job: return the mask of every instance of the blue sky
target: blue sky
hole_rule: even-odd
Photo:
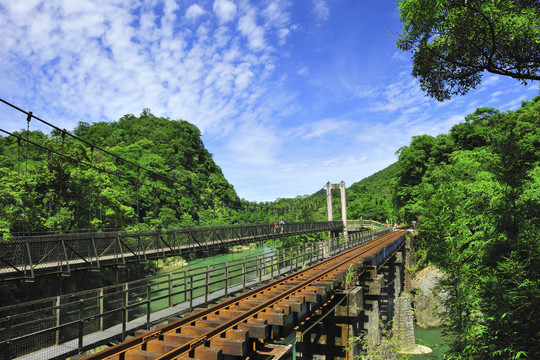
[[[140,114],[143,108],[150,108],[154,115],[186,120],[198,126],[203,134],[202,140],[240,196],[254,202],[314,193],[329,181],[336,183],[344,180],[347,186],[386,167],[397,160],[395,152],[415,135],[444,133],[478,107],[492,107],[502,111],[513,110],[539,93],[538,84],[524,86],[512,79],[486,74],[482,84],[467,95],[441,103],[426,97],[411,76],[410,56],[394,47],[400,28],[397,2],[390,0],[265,0],[136,1],[122,0],[0,0],[0,27],[3,33],[0,49],[0,97],[59,127],[71,130],[80,122],[115,121],[125,114]],[[11,131],[27,127],[25,118],[1,104],[0,128]],[[31,129],[51,130],[32,121]]]

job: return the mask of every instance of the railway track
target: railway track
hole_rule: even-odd
[[[223,354],[244,359],[254,348],[256,343],[271,338],[275,339],[281,336],[310,311],[315,310],[321,303],[344,279],[349,266],[370,260],[383,248],[400,238],[406,231],[400,230],[388,234],[297,272],[230,299],[225,299],[220,303],[187,315],[153,331],[138,331],[135,337],[84,359],[89,360],[117,359],[122,360],[155,359],[159,360],[180,359],[221,359]]]

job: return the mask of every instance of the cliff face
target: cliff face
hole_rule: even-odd
[[[443,273],[438,269],[434,267],[427,267],[419,272],[411,282],[411,289],[414,294],[413,302],[413,306],[415,310],[415,318],[417,326],[424,328],[440,327],[442,321],[438,315],[441,307],[440,301],[439,301],[441,294],[437,288],[438,281],[443,277]]]

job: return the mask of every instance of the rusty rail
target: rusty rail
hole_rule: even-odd
[[[191,312],[193,308],[214,302],[220,297],[238,293],[297,270],[381,235],[388,230],[349,234],[348,238],[336,237],[328,241],[279,250],[212,265],[180,270],[175,272],[98,289],[84,291],[0,308],[0,359],[24,356],[31,353],[32,359],[63,359],[71,355],[85,351],[118,339],[125,339],[126,335],[138,329],[150,329],[152,325],[165,321],[171,316]],[[112,330],[115,325],[121,325],[120,329]]]
[[[350,264],[368,261],[375,257],[377,253],[402,237],[405,231],[398,231],[383,236],[300,271],[218,304],[185,317],[155,330],[148,332],[84,359],[91,360],[120,359],[140,359],[161,354],[154,359],[163,360],[182,359],[195,355],[199,349],[197,358],[214,358],[214,355],[203,356],[207,353],[215,354],[220,351],[227,355],[245,356],[244,349],[237,340],[226,335],[232,331],[238,332],[241,324],[257,323],[261,326],[261,320],[265,320],[264,325],[283,325],[278,317],[271,314],[285,315],[288,304],[300,304],[299,299],[326,292],[314,285],[321,284],[326,289],[325,280],[335,284],[343,281],[346,272]],[[201,321],[208,321],[209,318],[218,318],[223,321],[215,321],[215,327],[204,330],[194,325]],[[243,310],[241,304],[250,302],[259,304]],[[238,345],[235,349],[227,346],[227,340],[231,343]],[[249,335],[247,331],[245,335],[239,334],[247,339]],[[265,293],[270,293],[271,297],[265,296]],[[316,302],[312,296],[310,302]],[[196,336],[197,331],[202,332]]]

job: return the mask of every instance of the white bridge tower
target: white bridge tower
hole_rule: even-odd
[[[346,182],[342,181],[338,184],[331,184],[329,181],[326,185],[327,195],[327,205],[328,221],[333,221],[332,198],[332,189],[340,189],[341,205],[341,209],[343,225],[343,235],[346,240],[348,238],[347,229],[347,215],[346,202],[345,183]]]

